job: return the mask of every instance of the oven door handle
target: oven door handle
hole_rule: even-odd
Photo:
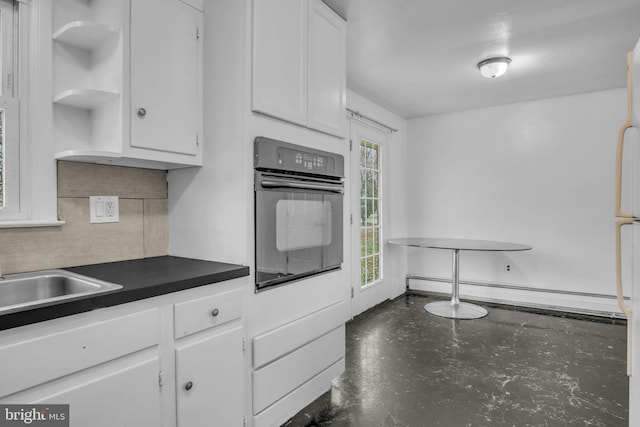
[[[302,182],[279,181],[263,180],[260,183],[262,187],[267,189],[284,188],[310,190],[325,191],[342,194],[344,193],[344,188],[340,185],[321,184]]]

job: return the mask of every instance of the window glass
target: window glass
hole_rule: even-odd
[[[5,110],[0,108],[0,208],[4,208],[5,204],[4,193],[4,181],[5,183],[4,174],[4,162],[5,154],[4,156],[5,139],[5,135],[4,131],[5,127]]]
[[[0,114],[0,212],[7,214],[15,213],[20,210],[19,187],[19,125],[18,100],[14,89],[17,72],[15,68],[17,53],[16,41],[17,23],[17,12],[16,1],[0,0]]]
[[[381,247],[380,243],[382,235],[381,231],[380,210],[381,205],[379,185],[380,181],[380,170],[379,165],[380,145],[363,139],[360,143],[360,220],[361,286],[366,286],[381,280]]]

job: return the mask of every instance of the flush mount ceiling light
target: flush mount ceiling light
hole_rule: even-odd
[[[494,78],[503,75],[506,71],[511,61],[512,60],[506,57],[498,57],[494,58],[491,58],[481,61],[477,66],[483,76],[487,78]]]

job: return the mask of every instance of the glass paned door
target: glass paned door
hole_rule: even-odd
[[[388,299],[391,293],[391,283],[385,279],[385,272],[389,267],[384,264],[388,261],[384,255],[385,223],[389,219],[388,210],[384,197],[388,175],[385,169],[388,165],[387,160],[388,138],[389,134],[352,118],[350,124],[351,147],[350,158],[350,208],[352,217],[350,235],[351,248],[350,252],[351,266],[352,316],[355,316]]]
[[[360,166],[360,286],[366,286],[377,282],[382,279],[381,256],[381,234],[380,160],[381,148],[380,144],[361,138],[359,142]]]

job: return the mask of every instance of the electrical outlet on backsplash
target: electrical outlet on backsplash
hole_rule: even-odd
[[[0,229],[0,256],[4,274],[59,268],[164,255],[168,255],[168,208],[166,171],[63,161],[58,161],[58,216],[65,224],[59,227]],[[89,197],[98,194],[117,195],[119,202],[119,223],[89,224],[90,210]]]

